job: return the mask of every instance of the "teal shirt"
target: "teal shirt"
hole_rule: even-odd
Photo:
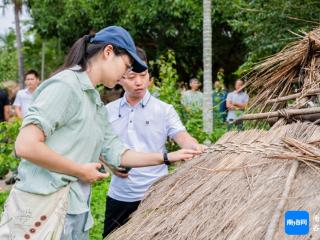
[[[107,117],[107,112],[103,105],[99,94],[92,84],[86,72],[75,71],[80,68],[77,66],[61,72],[42,83],[35,92],[33,97],[33,101],[22,123],[22,127],[32,124],[37,125],[44,133],[46,137],[45,143],[49,148],[71,160],[80,163],[98,162],[100,154],[111,164],[117,167],[120,165],[121,156],[127,149],[113,133],[109,122],[105,120]],[[21,190],[27,192],[46,195],[55,192],[72,181],[69,197],[69,214],[80,214],[89,211],[88,199],[85,197],[76,177],[66,175],[50,171],[34,164],[26,160],[22,160],[18,170],[18,176],[20,180],[17,182],[16,187]],[[89,229],[94,223],[90,214],[85,229]]]

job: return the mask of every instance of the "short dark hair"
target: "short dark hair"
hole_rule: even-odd
[[[239,81],[243,82],[241,83],[244,84],[245,84],[245,80],[243,79],[237,79],[236,82]]]
[[[146,64],[147,62],[147,57],[146,53],[142,48],[136,47],[136,50],[137,54],[141,60],[143,60]]]
[[[200,83],[199,79],[195,78],[191,78],[189,81],[189,84],[194,81],[198,82],[199,83]]]
[[[27,71],[24,75],[24,79],[26,79],[27,75],[31,74],[35,75],[36,78],[39,78],[39,75],[37,71],[33,69],[31,69]]]

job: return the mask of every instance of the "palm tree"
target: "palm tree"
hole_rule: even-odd
[[[21,33],[20,22],[20,15],[22,11],[23,0],[4,0],[2,1],[3,5],[3,10],[6,8],[4,7],[10,4],[10,3],[13,4],[14,8],[15,25],[16,35],[17,48],[18,56],[18,62],[19,78],[19,82],[22,87],[24,84],[24,73],[23,54],[22,49],[23,49]]]
[[[19,78],[19,82],[22,87],[24,84],[24,73],[23,54],[22,50],[23,48],[21,35],[20,22],[20,15],[22,11],[22,7],[23,3],[22,0],[12,0],[12,2],[14,5],[14,6],[15,26],[17,39],[17,43],[18,59]]]
[[[212,36],[211,13],[211,0],[203,0],[203,90],[204,94],[203,109],[203,127],[205,132],[211,133],[213,129],[213,117],[212,108],[213,110],[212,101]]]

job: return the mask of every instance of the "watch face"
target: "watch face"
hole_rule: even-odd
[[[118,167],[120,168],[117,168],[118,171],[122,173],[127,173],[132,169],[130,168]]]

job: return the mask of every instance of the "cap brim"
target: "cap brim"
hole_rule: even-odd
[[[128,52],[133,59],[134,61],[132,65],[133,69],[132,70],[133,72],[140,73],[148,69],[147,64],[142,61],[136,53],[130,51]]]

